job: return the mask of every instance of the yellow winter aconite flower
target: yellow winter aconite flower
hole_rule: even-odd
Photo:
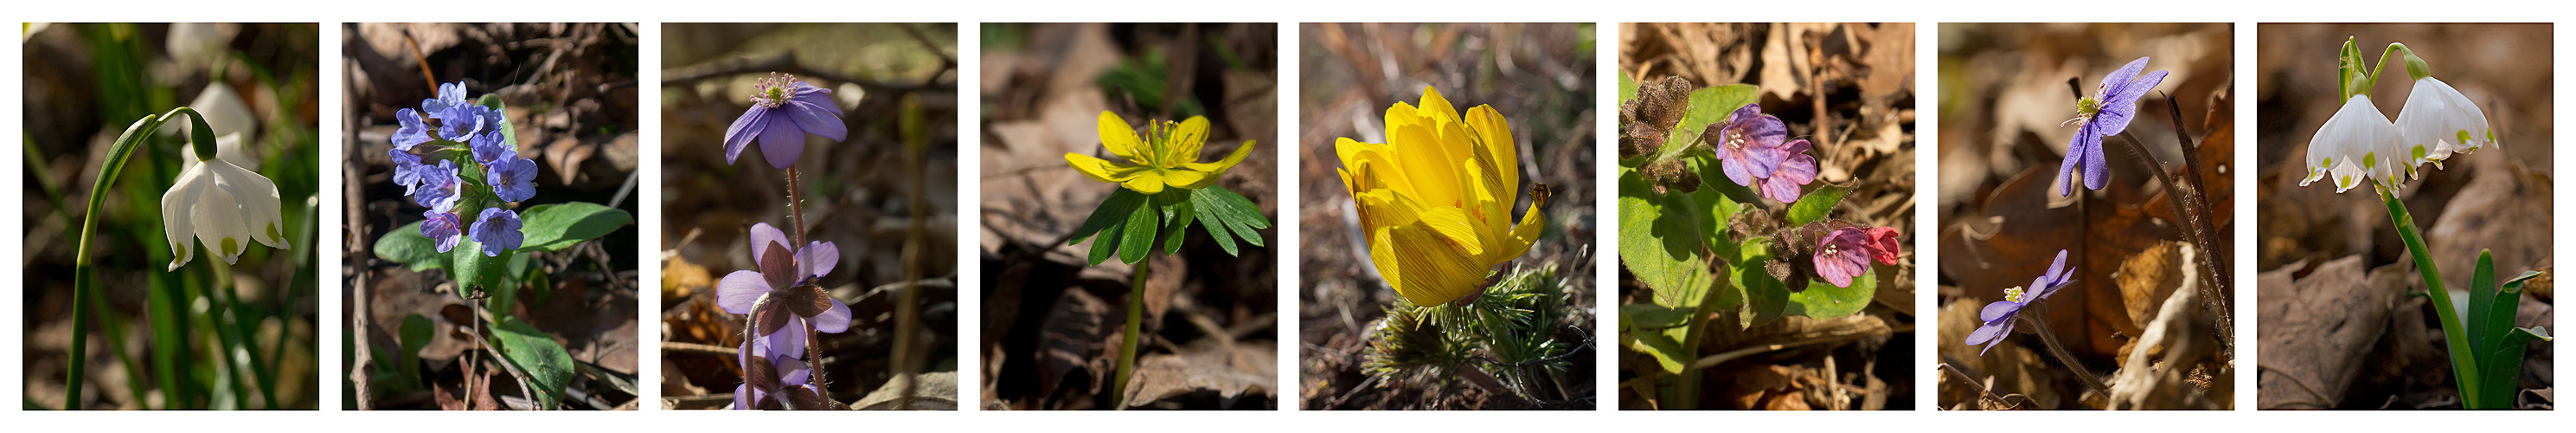
[[[1511,222],[1511,208],[1519,198],[1519,163],[1508,121],[1490,106],[1475,106],[1463,117],[1434,89],[1426,87],[1419,107],[1398,102],[1384,114],[1388,144],[1365,143],[1342,137],[1335,144],[1344,168],[1339,173],[1355,203],[1374,264],[1393,289],[1416,305],[1435,305],[1456,301],[1481,291],[1493,267],[1522,255],[1540,234],[1543,221],[1541,209],[1550,195],[1544,184],[1532,187],[1533,203],[1516,225]]]
[[[1064,156],[1073,169],[1099,181],[1121,184],[1125,188],[1149,195],[1162,192],[1166,186],[1185,189],[1199,189],[1212,184],[1228,170],[1242,161],[1255,146],[1250,139],[1221,160],[1211,163],[1196,162],[1209,129],[1208,119],[1200,116],[1193,116],[1181,122],[1149,123],[1145,139],[1141,139],[1134,129],[1115,113],[1104,111],[1099,116],[1097,132],[1104,147],[1127,162],[1109,161],[1083,154],[1069,153]]]

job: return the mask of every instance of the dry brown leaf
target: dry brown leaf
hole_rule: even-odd
[[[1212,391],[1229,400],[1247,393],[1270,394],[1276,383],[1276,343],[1271,341],[1248,341],[1227,345],[1212,339],[1199,339],[1184,347],[1176,354],[1154,354],[1140,357],[1126,401],[1130,407],[1144,406],[1163,399],[1200,391]]]

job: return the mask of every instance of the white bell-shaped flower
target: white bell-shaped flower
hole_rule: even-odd
[[[192,261],[194,249],[189,243],[191,237],[204,244],[207,250],[229,264],[235,264],[251,240],[280,249],[292,249],[283,236],[282,208],[280,196],[273,182],[264,176],[219,157],[190,165],[162,197],[161,207],[165,236],[175,255],[167,270],[173,271]]]
[[[2410,165],[2432,162],[2438,166],[2451,155],[2469,153],[2493,144],[2500,147],[2481,109],[2450,85],[2432,77],[2425,77],[2416,81],[2395,123],[2401,134],[2401,147],[2409,151]]]
[[[2303,186],[2330,175],[2339,193],[2360,185],[2363,178],[2371,178],[2383,185],[2392,187],[2404,181],[2399,176],[2401,170],[2407,171],[2399,144],[2399,131],[2375,106],[2366,95],[2356,95],[2346,101],[2340,110],[2315,133],[2307,149],[2307,174],[2299,184]]]

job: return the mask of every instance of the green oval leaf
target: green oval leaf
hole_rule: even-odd
[[[1849,191],[1846,187],[1826,185],[1820,189],[1809,191],[1790,207],[1786,215],[1792,227],[1824,220]]]
[[[421,234],[418,221],[396,229],[379,238],[373,245],[373,253],[381,259],[406,265],[410,270],[421,271],[444,267],[445,255],[436,251],[434,242]]]
[[[556,251],[574,246],[581,242],[604,236],[634,222],[633,216],[625,211],[587,202],[570,202],[535,206],[522,214],[524,240],[519,250],[533,252]]]
[[[574,362],[562,346],[545,333],[510,316],[501,315],[492,328],[493,339],[502,351],[502,356],[509,361],[534,389],[531,393],[542,408],[552,409],[560,405],[565,387],[575,370]]]
[[[1814,318],[1835,318],[1845,316],[1859,311],[1872,301],[1875,291],[1875,272],[1865,272],[1855,278],[1849,287],[1837,287],[1819,277],[1810,279],[1808,287],[1803,291],[1788,294],[1785,315],[1801,315]]]

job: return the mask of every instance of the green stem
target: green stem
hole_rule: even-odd
[[[78,408],[85,379],[84,359],[88,329],[89,292],[94,284],[90,246],[96,234],[97,219],[103,207],[105,195],[119,175],[128,156],[172,115],[183,112],[191,114],[191,119],[202,126],[202,115],[186,107],[179,107],[160,115],[147,115],[129,126],[111,148],[108,158],[104,162],[91,192],[83,220],[76,250],[72,340],[69,349],[64,406],[66,410]]]
[[[2478,391],[2480,380],[2475,356],[2469,349],[2465,330],[2429,251],[2409,212],[2387,187],[2374,188],[2387,207],[2393,223],[2415,264],[2427,290],[2427,297],[2432,300],[2445,337],[2444,343],[2450,355],[2455,381],[2465,407],[2474,408],[2485,407]]]
[[[1732,273],[1728,265],[1720,264],[1714,275],[1718,276],[1701,299],[1695,313],[1686,319],[1686,331],[1681,345],[1687,356],[1696,357],[1709,332],[1709,317],[1716,313],[1717,298],[1730,282],[1725,276]],[[1700,393],[1702,370],[1694,363],[1679,374],[1679,382],[1672,388],[1673,394],[1665,396],[1670,410],[1697,410],[1696,400]]]
[[[1114,379],[1112,391],[1113,410],[1124,410],[1127,406],[1126,398],[1128,385],[1132,377],[1140,336],[1144,305],[1143,298],[1147,292],[1149,269],[1154,257],[1149,253],[1147,258],[1134,264],[1133,281],[1130,290],[1126,324],[1124,329],[1119,360]]]

